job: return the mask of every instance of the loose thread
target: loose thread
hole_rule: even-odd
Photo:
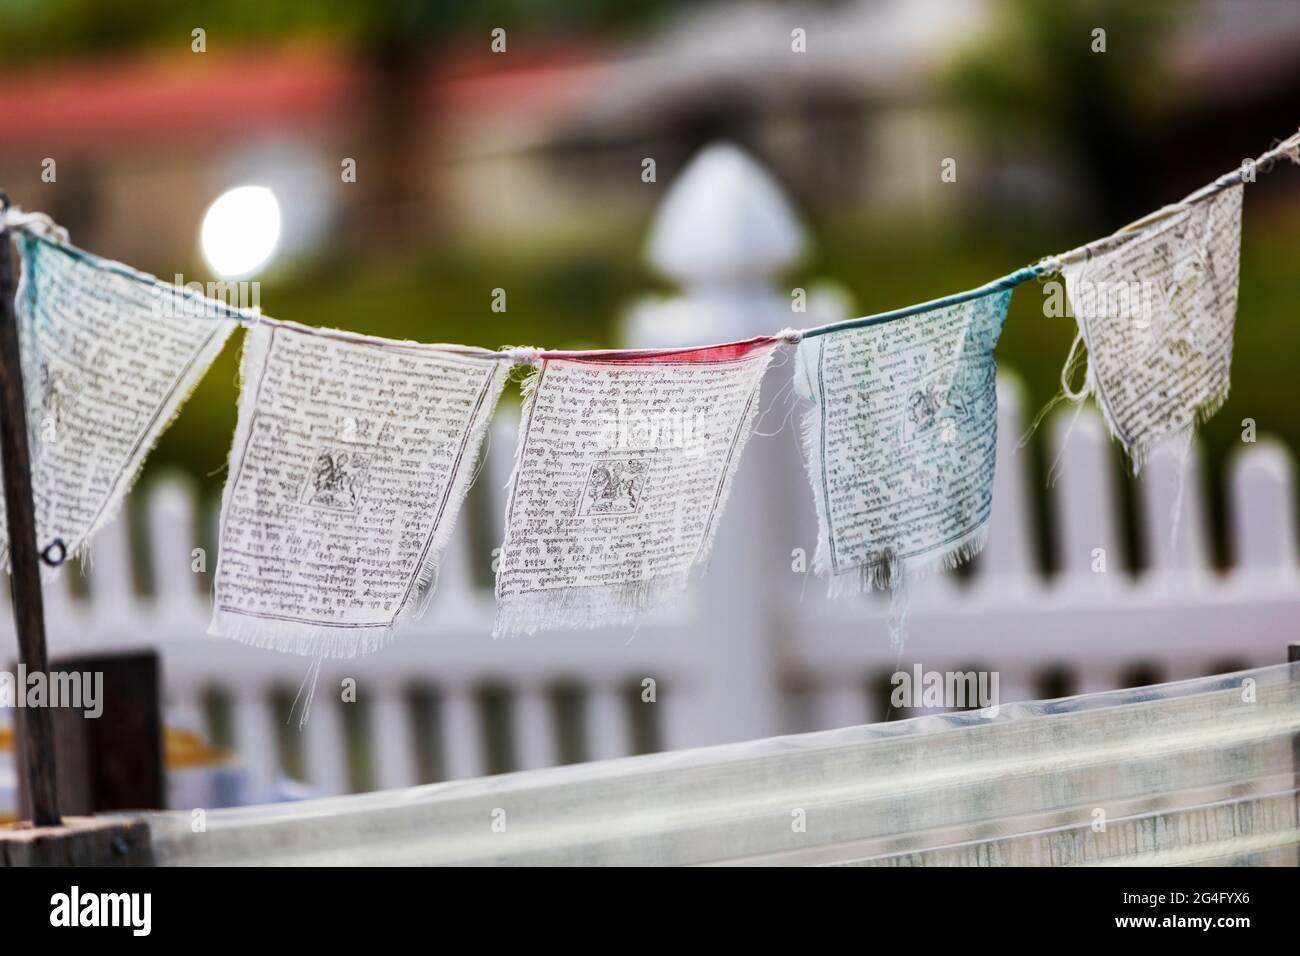
[[[1071,388],[1069,379],[1084,358],[1079,346],[1083,344],[1082,331],[1077,332],[1061,374],[1061,395],[1075,406],[1074,413],[1063,437],[1052,465],[1048,472],[1047,483],[1049,487],[1054,487],[1061,474],[1060,467],[1073,432],[1079,420],[1084,406],[1084,402],[1092,390],[1090,369],[1086,371],[1083,384],[1077,391]]]
[[[319,678],[324,654],[322,650],[317,653],[309,667],[292,705],[290,712],[286,720],[286,724],[290,723],[296,710],[300,712],[298,726],[301,731],[308,721],[311,706]],[[302,704],[300,711],[299,707],[300,700]],[[306,694],[304,699],[304,690]]]
[[[1046,483],[1048,487],[1054,487],[1062,473],[1061,464],[1073,432],[1078,422],[1084,407],[1082,401],[1075,404],[1075,409],[1065,432],[1061,440],[1052,464],[1047,474]]]
[[[752,434],[759,437],[774,437],[782,432],[791,420],[795,406],[795,398],[792,378],[783,384],[766,408],[761,412],[755,423],[754,429]],[[777,429],[771,432],[764,432],[759,429],[769,413],[784,400],[788,406]]]
[[[892,569],[889,606],[889,626],[891,646],[897,648],[900,661],[907,634],[907,620],[911,602],[911,577],[907,572],[904,561],[896,558]]]
[[[911,601],[911,585],[910,578],[903,569],[900,561],[890,589],[888,617],[891,647],[896,649],[894,676],[900,672],[906,638],[906,623]],[[890,720],[895,709],[891,692],[890,704],[885,717],[886,723]]]
[[[1016,451],[1023,449],[1029,442],[1049,413],[1061,403],[1067,401],[1076,405],[1075,418],[1076,422],[1083,402],[1091,392],[1090,382],[1086,371],[1083,385],[1077,391],[1071,387],[1070,380],[1086,360],[1085,353],[1079,349],[1083,342],[1082,333],[1077,331],[1060,374],[1060,387],[1056,395],[1039,410],[1031,424],[1021,436],[1016,445]],[[1071,432],[1073,428],[1073,421],[1070,427]]]

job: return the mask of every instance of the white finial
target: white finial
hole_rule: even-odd
[[[770,277],[795,261],[805,247],[805,233],[780,186],[749,154],[731,143],[715,143],[700,152],[674,182],[657,213],[648,242],[648,258],[663,274],[685,286]]]

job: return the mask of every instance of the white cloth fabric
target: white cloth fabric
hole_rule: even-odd
[[[209,632],[261,646],[316,656],[343,657],[370,652],[385,643],[400,619],[417,613],[436,583],[438,565],[473,475],[482,442],[508,373],[508,365],[488,353],[299,329],[279,323],[248,330],[241,369],[243,387],[222,512],[213,619]]]
[[[898,586],[903,578],[955,565],[977,553],[985,543],[992,500],[997,428],[996,372],[994,354],[1012,292],[1004,290],[875,324],[804,339],[797,351],[795,386],[812,405],[804,420],[805,457],[820,526],[813,569],[828,577],[831,595]]]
[[[1242,185],[1237,185],[1133,232],[1120,234],[1101,244],[1098,251],[1062,268],[1069,299],[1088,354],[1088,389],[1097,397],[1109,430],[1124,445],[1136,472],[1154,447],[1167,437],[1190,430],[1219,408],[1228,395],[1238,290]]]
[[[757,414],[760,381],[777,341],[769,338],[759,343],[649,355],[546,360],[525,385],[525,404],[505,524],[506,534],[497,580],[496,636],[547,629],[627,623],[643,610],[669,601],[686,587],[691,572],[705,564],[735,471]]]
[[[61,539],[67,558],[82,552],[97,531],[115,517],[149,453],[236,327],[216,302],[215,311],[170,309],[178,299],[175,288],[28,231],[18,234],[23,269],[16,302],[28,422],[38,549],[44,550]],[[9,562],[7,531],[0,525],[5,567]]]

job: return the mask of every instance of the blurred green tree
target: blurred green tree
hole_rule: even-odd
[[[381,0],[315,0],[311,3],[276,4],[258,0],[225,0],[219,6],[197,0],[130,0],[108,4],[98,0],[6,0],[0,7],[0,58],[9,63],[94,56],[117,56],[155,47],[189,51],[193,29],[203,28],[210,53],[248,44],[324,39],[354,50],[362,85],[354,111],[368,173],[363,181],[368,191],[365,222],[352,223],[345,234],[362,242],[375,233],[403,239],[414,230],[412,198],[418,194],[419,160],[415,117],[420,109],[425,77],[446,47],[478,34],[486,50],[488,31],[498,26],[527,32],[566,28],[588,33],[616,31],[637,25],[679,4],[683,0],[626,0],[615,5],[588,0]]]
[[[588,0],[397,0],[314,0],[310,3],[269,3],[264,0],[224,0],[219,5],[199,0],[122,0],[110,4],[99,0],[5,0],[0,5],[0,55],[9,63],[93,54],[116,55],[183,41],[188,48],[190,33],[196,27],[246,43],[317,37],[354,41],[359,46],[434,46],[478,28],[500,26],[521,29],[575,28],[594,33],[619,31],[638,25],[682,4],[686,0],[622,0],[618,4]]]
[[[943,80],[945,89],[995,131],[1012,136],[1028,127],[1043,134],[1069,152],[1092,185],[1097,187],[1091,208],[1100,220],[1117,225],[1148,210],[1159,170],[1151,162],[1165,111],[1176,94],[1167,79],[1165,51],[1173,29],[1191,9],[1188,0],[1152,0],[1138,4],[1129,0],[998,0],[984,38],[962,54]]]

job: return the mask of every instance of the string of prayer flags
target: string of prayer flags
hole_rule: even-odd
[[[1153,448],[1170,435],[1185,434],[1216,411],[1227,398],[1238,290],[1242,189],[1240,183],[1142,228],[1118,234],[1062,268],[1068,295],[1088,357],[1087,391],[1095,394],[1111,434],[1121,442],[1137,471]]]
[[[320,657],[346,657],[373,651],[385,643],[399,620],[419,613],[435,586],[439,562],[470,484],[487,427],[505,383],[509,366],[485,350],[415,344],[277,324],[249,328],[244,346],[239,414],[222,508],[213,618],[208,632],[261,646]]]
[[[115,517],[147,456],[236,327],[223,307],[120,265],[103,260],[30,231],[17,233],[23,272],[15,301],[27,409],[37,543],[55,561],[82,553],[96,532]],[[0,523],[0,541],[6,569],[9,563],[8,531]]]
[[[496,584],[497,610],[494,637],[564,627],[588,627],[629,622],[641,611],[663,604],[684,590],[693,571],[706,563],[720,515],[757,412],[760,380],[779,339],[765,337],[731,345],[661,352],[572,353],[572,358],[543,357],[539,368],[524,384],[525,403],[506,518],[506,533]]]
[[[1009,288],[872,324],[803,339],[796,354],[795,387],[813,405],[803,420],[806,461],[820,526],[813,570],[828,577],[831,596],[899,586],[905,579],[935,568],[951,567],[975,555],[985,543],[991,506],[996,451],[997,405],[994,353],[1012,293]]]
[[[1104,239],[1035,263],[969,292],[888,313],[717,346],[646,351],[559,352],[416,344],[301,326],[245,312],[76,249],[47,215],[0,208],[0,230],[18,237],[24,268],[16,302],[32,451],[33,501],[40,547],[59,541],[74,555],[116,511],[150,449],[239,322],[249,323],[241,366],[243,385],[222,510],[211,634],[322,658],[362,654],[383,645],[399,622],[422,611],[476,468],[488,425],[513,364],[530,364],[497,571],[495,636],[558,628],[622,624],[677,597],[706,560],[755,416],[762,377],[778,344],[798,342],[794,384],[811,406],[804,419],[806,465],[820,525],[813,569],[828,577],[831,595],[889,588],[893,639],[901,640],[911,577],[955,565],[980,552],[988,534],[997,441],[995,351],[1014,286],[1060,269],[1077,327],[1076,347],[1086,346],[1089,369],[1081,392],[1062,385],[1071,401],[1093,394],[1137,470],[1158,442],[1187,435],[1228,397],[1238,289],[1243,167]],[[1300,132],[1259,156],[1251,170],[1285,156],[1300,163]]]

